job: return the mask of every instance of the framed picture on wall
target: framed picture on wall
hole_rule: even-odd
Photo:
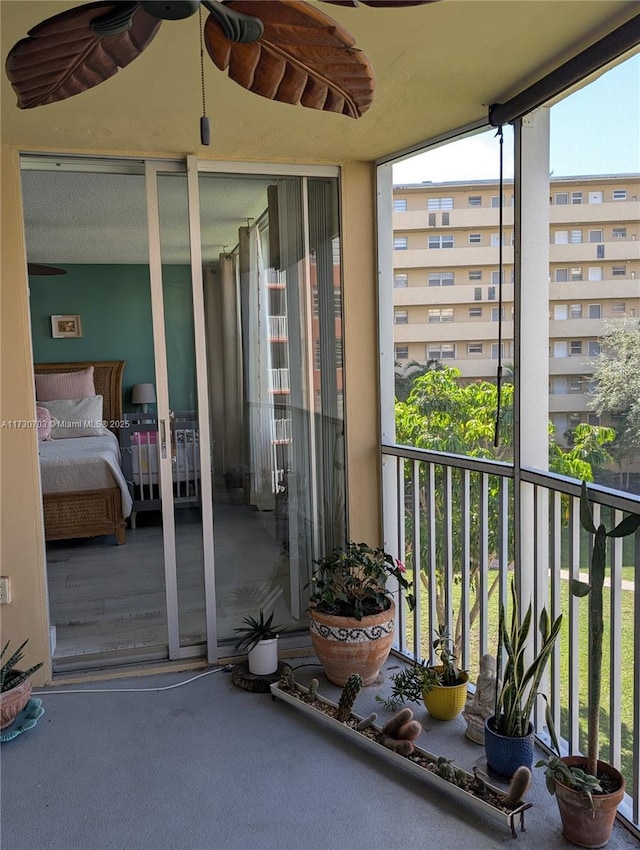
[[[57,338],[76,338],[82,336],[81,321],[79,315],[51,315],[52,337]]]

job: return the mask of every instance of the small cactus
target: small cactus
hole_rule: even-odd
[[[417,721],[413,719],[413,713],[411,709],[407,707],[397,712],[385,725],[382,730],[380,742],[386,747],[402,755],[407,756],[413,752],[414,748],[413,741],[422,733],[422,725]]]
[[[510,785],[508,795],[504,802],[506,807],[513,808],[519,805],[522,801],[531,784],[532,776],[530,769],[525,766],[521,766],[516,769],[513,775]]]
[[[308,690],[308,695],[309,699],[315,701],[317,696],[317,692],[319,685],[319,681],[317,678],[313,678],[310,682]]]
[[[436,774],[447,781],[454,783],[456,776],[456,768],[452,765],[452,760],[441,756],[438,758],[435,770]]]
[[[347,680],[344,686],[339,702],[337,714],[337,719],[343,722],[348,720],[354,703],[357,696],[363,685],[363,679],[358,673],[352,673]]]
[[[284,690],[295,691],[296,689],[296,683],[293,669],[289,664],[284,664],[282,669],[280,679],[280,685]]]
[[[356,727],[357,731],[363,731],[370,727],[374,725],[378,715],[374,712],[367,717],[363,719],[358,723]]]

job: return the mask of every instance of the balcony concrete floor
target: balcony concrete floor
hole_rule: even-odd
[[[46,712],[35,728],[2,746],[2,845],[5,850],[185,850],[416,850],[470,847],[476,850],[505,847],[552,850],[569,846],[562,836],[556,802],[546,793],[541,770],[536,771],[528,799],[534,804],[526,814],[526,831],[514,842],[508,829],[445,797],[316,724],[268,694],[253,694],[233,686],[230,673],[220,670],[169,690],[158,690],[198,675],[202,670],[142,674],[127,679],[89,680],[50,689],[40,694]],[[446,755],[467,769],[482,760],[483,749],[465,739],[463,718],[446,723],[432,720],[424,709],[414,708],[425,729],[419,743],[432,752]],[[339,690],[328,683],[310,656],[289,660],[303,684],[318,675],[321,693],[333,698]],[[381,685],[374,685],[360,693],[354,710],[362,716],[377,708],[381,719],[386,712],[373,700]],[[636,838],[617,824],[609,846],[613,850],[638,846]],[[391,658],[387,666],[390,673],[399,662]],[[152,689],[126,693],[123,689]]]

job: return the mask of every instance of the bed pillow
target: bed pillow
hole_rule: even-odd
[[[45,401],[75,399],[82,399],[96,396],[94,381],[94,367],[90,366],[83,370],[63,373],[35,374],[36,401]]]
[[[51,435],[52,423],[49,411],[43,407],[37,406],[36,409],[37,431],[39,441],[51,440]]]
[[[80,399],[60,399],[42,402],[41,406],[48,410],[52,420],[51,439],[64,439],[93,436],[102,436],[105,432],[102,422],[103,397],[99,395]]]

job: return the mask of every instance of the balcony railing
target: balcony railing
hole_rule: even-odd
[[[592,540],[581,528],[579,513],[580,482],[548,473],[521,470],[517,477],[509,464],[385,444],[382,448],[385,547],[403,560],[416,588],[417,606],[412,615],[405,606],[399,606],[399,650],[409,658],[434,662],[430,649],[435,627],[445,623],[456,646],[459,664],[475,679],[482,654],[496,651],[499,605],[509,606],[509,584],[515,579],[522,610],[531,602],[535,624],[544,605],[552,618],[563,613],[563,626],[541,691],[549,696],[556,728],[566,754],[586,753],[588,603],[569,594],[569,579],[588,576]],[[605,634],[603,664],[600,758],[616,766],[625,776],[627,794],[618,811],[629,826],[640,835],[640,592],[634,577],[640,563],[640,532],[630,537],[609,541],[605,598]],[[589,487],[596,525],[602,521],[608,529],[628,512],[640,513],[640,497],[593,485]],[[542,699],[535,720],[539,741],[547,741]]]

